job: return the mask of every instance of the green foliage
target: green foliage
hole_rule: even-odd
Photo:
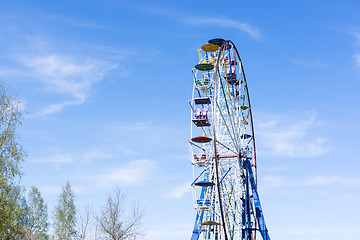
[[[12,184],[4,184],[1,186],[0,201],[0,239],[16,239],[24,235],[24,230],[23,226],[25,225],[27,220],[26,215],[27,207],[25,198],[23,196],[23,189],[19,186]]]
[[[3,180],[7,180],[15,178],[17,176],[21,176],[20,164],[25,158],[26,154],[22,148],[18,141],[18,137],[16,133],[16,128],[21,125],[22,115],[20,102],[16,100],[16,98],[7,94],[7,88],[5,87],[3,82],[0,82],[0,178]]]
[[[16,133],[16,129],[21,125],[22,115],[20,103],[16,98],[8,94],[4,83],[0,81],[0,191],[0,239],[16,239],[23,235],[23,226],[26,221],[26,210],[27,208],[25,199],[23,196],[23,189],[18,182],[21,176],[20,164],[24,161],[26,154],[22,148],[18,141],[19,137]]]
[[[48,220],[48,211],[47,206],[42,197],[40,191],[36,187],[32,187],[28,195],[28,209],[27,214],[26,235],[28,240],[35,240],[42,239],[44,240],[49,238],[47,233],[49,225]]]
[[[58,200],[58,204],[56,207],[54,216],[55,218],[54,220],[55,239],[61,240],[65,240],[74,239],[76,236],[76,210],[74,200],[74,195],[71,189],[70,183],[67,182]]]

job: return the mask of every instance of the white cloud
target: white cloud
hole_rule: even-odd
[[[79,27],[91,28],[106,29],[108,29],[104,26],[99,24],[88,20],[73,18],[68,17],[60,15],[51,15],[47,17],[51,19],[52,20],[58,20],[67,24]]]
[[[358,54],[354,55],[353,57],[355,61],[356,67],[359,68],[360,68],[360,55]]]
[[[292,61],[291,62],[296,65],[304,66],[310,68],[318,68],[323,67],[326,65],[324,64],[319,60],[318,59],[310,61],[302,61],[294,58],[290,60]]]
[[[344,187],[345,186],[360,186],[360,178],[353,178],[333,176],[312,176],[302,179],[294,181],[283,176],[277,176],[269,175],[261,178],[262,183],[262,188],[266,189],[269,188],[297,187],[301,187],[324,186],[335,186],[335,185]]]
[[[73,159],[71,155],[69,154],[55,154],[55,155],[47,157],[41,158],[42,159],[37,159],[34,161],[41,163],[58,163],[56,164],[63,163],[69,163],[73,162]]]
[[[40,186],[39,185],[39,190],[40,190],[42,195],[45,196],[57,195],[61,193],[62,189],[62,187],[60,186],[44,185]]]
[[[173,188],[170,192],[168,196],[171,198],[173,198],[177,199],[181,198],[187,193],[191,191],[191,187],[190,186],[191,182],[186,182],[186,183],[179,185]]]
[[[306,181],[305,181],[301,184],[304,185],[308,186],[325,185],[334,185],[351,186],[355,186],[360,185],[360,178],[350,178],[331,176],[333,177],[319,176],[315,176]]]
[[[34,114],[31,114],[30,117],[35,117],[47,115],[61,112],[63,109],[63,108],[67,106],[81,104],[85,102],[85,99],[78,99],[80,100],[70,101],[66,101],[59,103],[57,103],[44,107]]]
[[[302,120],[295,119],[297,120],[286,121],[282,118],[270,117],[274,119],[270,119],[261,122],[256,126],[257,142],[260,146],[260,150],[259,153],[278,156],[299,158],[297,157],[312,157],[324,154],[330,150],[325,144],[326,138],[318,136],[314,136],[312,129],[316,126],[316,115],[312,114],[308,119]]]
[[[222,17],[218,18],[209,18],[189,17],[188,17],[180,19],[184,22],[190,23],[191,24],[206,25],[210,25],[222,27],[228,27],[240,30],[241,31],[245,32],[251,36],[252,37],[256,39],[260,38],[261,34],[260,35],[260,30],[254,27],[249,24],[237,21]]]
[[[115,154],[113,153],[107,152],[102,148],[93,148],[93,149],[82,152],[76,154],[76,159],[80,159],[82,165],[88,165],[97,160],[103,161],[105,160],[114,158]]]
[[[248,34],[253,38],[257,39],[261,37],[260,30],[254,27],[249,24],[223,17],[207,17],[189,16],[185,16],[181,15],[176,11],[172,9],[159,7],[150,6],[146,6],[140,5],[142,6],[138,6],[139,9],[147,13],[176,19],[179,21],[189,24],[206,25],[210,25],[218,27],[227,27],[236,29],[244,32]]]
[[[355,37],[359,45],[360,43],[360,32],[358,27],[357,29],[353,29],[349,30],[349,33],[354,36],[355,36]],[[360,54],[354,54],[353,56],[353,60],[354,58],[356,68],[360,68]]]
[[[113,157],[113,155],[109,153],[104,152],[104,151],[96,149],[94,149],[87,152],[85,152],[84,156],[85,160],[87,163],[93,161],[91,160],[100,159],[108,159]]]
[[[105,151],[97,149],[93,149],[83,152],[71,153],[56,153],[52,155],[46,157],[36,158],[35,157],[33,161],[39,163],[53,163],[58,165],[65,163],[77,163],[88,164],[94,160],[102,160],[109,159],[114,157],[112,154],[104,152]]]
[[[112,130],[117,131],[131,131],[129,132],[140,131],[149,130],[153,129],[153,125],[152,122],[148,121],[146,122],[140,122],[122,123],[123,122],[112,124],[114,125],[110,126]]]
[[[163,16],[171,18],[180,18],[179,11],[176,11],[170,8],[158,7],[153,6],[155,5],[148,5],[140,4],[142,5],[137,5],[137,7],[140,11],[145,12],[148,14],[158,15],[159,16]]]
[[[94,84],[99,81],[111,70],[118,67],[107,62],[88,58],[84,59],[80,59],[70,56],[65,56],[54,54],[50,54],[48,55],[24,55],[19,57],[18,60],[26,67],[30,70],[30,74],[32,77],[41,81],[45,84],[44,90],[48,93],[55,93],[70,96],[73,100],[66,100],[59,103],[55,103],[45,107],[36,114],[33,115],[45,115],[60,112],[64,107],[84,103],[88,97]]]
[[[116,122],[107,125],[105,130],[102,132],[111,133],[105,137],[108,139],[113,138],[115,142],[121,141],[121,145],[119,144],[117,148],[125,150],[124,147],[129,146],[136,146],[137,149],[140,144],[143,148],[150,147],[152,151],[154,148],[158,148],[168,144],[167,136],[168,136],[170,132],[173,136],[173,141],[181,140],[181,136],[185,133],[180,129],[172,126],[162,125],[158,125],[150,121],[146,121],[142,122],[131,122],[127,123],[123,122]],[[126,148],[131,151],[127,153],[133,153],[135,149]],[[135,150],[136,153],[141,153],[137,150]],[[126,142],[121,140],[126,138]],[[175,137],[180,136],[179,139]]]
[[[299,229],[299,226],[297,226],[296,229],[281,229],[281,231],[276,231],[275,229],[274,233],[280,234],[285,236],[294,235],[317,235],[328,236],[332,235],[332,237],[336,234],[338,235],[343,234],[341,235],[354,234],[360,234],[360,230],[356,229],[352,229],[340,228],[331,229],[327,228],[328,229],[322,229],[318,227],[314,228],[310,228],[308,227]]]
[[[164,225],[163,224],[161,229],[155,228],[150,229],[146,231],[145,239],[148,240],[154,240],[152,239],[161,240],[170,239],[175,237],[177,239],[183,238],[187,238],[189,237],[189,233],[191,233],[192,228],[192,224],[188,224],[188,223],[184,224],[178,222],[174,223],[168,223]]]
[[[177,238],[184,237],[182,238],[187,238],[189,237],[189,233],[191,233],[191,227],[187,227],[189,228],[183,230],[179,229],[175,230],[163,230],[166,228],[159,230],[149,230],[144,234],[146,234],[145,238],[146,240],[150,240],[157,239],[158,240],[174,238],[175,235]]]
[[[47,89],[51,91],[70,94],[77,98],[81,99],[85,97],[92,86],[94,82],[101,80],[107,72],[109,70],[117,67],[117,65],[111,65],[105,62],[96,60],[88,59],[78,60],[71,57],[55,55],[48,55],[46,56],[32,56],[25,59],[25,65],[33,69],[36,74],[37,72],[40,76],[44,76],[42,80],[47,84]]]
[[[354,36],[355,36],[355,37],[360,45],[360,33],[359,28],[351,28],[353,29],[349,29],[348,32],[350,34]]]
[[[261,184],[262,189],[263,188],[275,188],[282,187],[286,184],[288,183],[287,179],[283,177],[279,176],[268,175],[266,176],[261,177],[261,182],[262,180],[263,184]]]
[[[137,160],[130,162],[125,165],[121,167],[113,168],[109,170],[105,173],[95,176],[95,181],[96,179],[98,185],[102,187],[111,187],[119,185],[125,186],[128,185],[141,185],[148,180],[152,172],[155,167],[155,162],[147,159],[143,159],[141,160]]]

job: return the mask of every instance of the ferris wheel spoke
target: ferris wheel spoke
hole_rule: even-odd
[[[226,127],[230,137],[231,137],[232,142],[236,145],[236,149],[240,149],[238,148],[238,144],[234,137],[235,135],[235,131],[233,125],[230,127],[232,127],[232,131],[230,131],[228,124],[227,124],[223,114],[220,110],[220,113],[220,114],[224,123]],[[219,103],[216,103],[217,107],[219,110],[221,109],[219,105],[217,104]]]
[[[216,142],[228,150],[236,154],[239,154],[237,152],[231,149],[224,144],[219,141],[216,140]]]

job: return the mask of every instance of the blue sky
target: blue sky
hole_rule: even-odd
[[[271,237],[278,240],[293,239],[337,240],[341,238],[358,239],[360,232],[358,226],[360,183],[358,153],[360,129],[359,97],[360,83],[360,3],[356,1],[229,1],[222,3],[218,1],[82,1],[0,1],[0,79],[11,87],[11,92],[17,95],[27,113],[19,133],[28,157],[23,165],[22,183],[27,186],[36,185],[48,203],[51,216],[61,189],[68,179],[74,190],[79,211],[91,204],[96,212],[117,185],[128,193],[128,199],[138,201],[145,206],[144,228],[147,240],[177,240],[190,238],[195,215],[189,186],[192,174],[187,142],[190,135],[190,110],[187,101],[191,98],[192,86],[191,68],[197,63],[197,49],[208,40],[217,37],[233,40],[239,51],[245,68],[252,103],[258,154],[259,191]]]

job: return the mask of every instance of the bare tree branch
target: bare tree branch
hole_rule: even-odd
[[[84,207],[83,212],[79,214],[79,220],[80,220],[78,232],[79,232],[79,239],[84,240],[85,240],[87,235],[88,235],[89,225],[91,220],[92,210],[90,206],[88,205]]]
[[[109,239],[114,240],[131,240],[135,239],[143,234],[141,230],[141,221],[143,217],[143,209],[141,209],[137,203],[132,208],[130,213],[127,213],[125,204],[126,202],[126,196],[119,188],[115,188],[114,195],[109,196],[106,204],[103,208],[100,215],[96,216],[96,221],[98,222],[101,232],[107,235]]]

